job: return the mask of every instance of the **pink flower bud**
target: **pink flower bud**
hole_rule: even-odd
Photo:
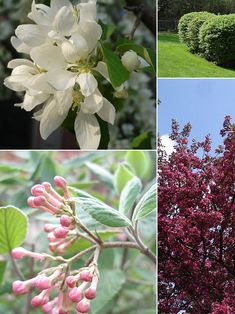
[[[68,192],[67,183],[67,182],[63,177],[59,176],[55,176],[54,178],[54,182],[56,186],[62,189],[65,197],[66,198],[68,199],[70,197]]]
[[[47,232],[48,233],[52,231],[57,227],[59,226],[57,225],[49,224],[45,224],[44,227],[44,232]]]
[[[51,194],[53,197],[59,201],[63,201],[63,197],[59,194],[52,188],[51,184],[47,182],[43,182],[42,184],[45,188],[47,192]]]
[[[62,215],[60,218],[60,222],[61,226],[65,227],[69,227],[72,222],[72,218],[66,215]]]
[[[92,287],[88,288],[85,292],[85,296],[86,298],[91,300],[95,298],[96,296],[96,289],[94,288],[90,288]]]
[[[54,298],[51,302],[49,302],[42,306],[42,309],[43,313],[50,313],[54,307],[55,305],[58,301],[58,297]]]
[[[50,288],[51,286],[51,282],[50,278],[49,278],[44,275],[39,275],[35,283],[36,287],[40,290],[45,290]]]
[[[81,313],[85,313],[89,312],[90,308],[90,301],[86,299],[84,299],[82,300],[78,303],[76,307],[77,311]]]
[[[45,206],[47,205],[47,201],[45,197],[43,196],[37,196],[35,197],[34,198],[34,202],[35,206],[39,207],[41,206]]]
[[[77,281],[75,276],[68,276],[66,279],[66,283],[68,287],[72,288],[75,287]]]
[[[39,196],[44,195],[45,191],[45,187],[42,185],[38,184],[34,186],[31,188],[31,194],[34,196]]]
[[[13,249],[11,253],[13,257],[13,258],[18,259],[20,259],[27,255],[27,251],[23,248],[22,247],[18,247],[18,248]]]
[[[76,287],[74,287],[69,293],[69,297],[72,301],[77,303],[82,300],[82,293],[81,289],[80,289]]]
[[[49,242],[54,242],[58,241],[58,238],[55,237],[53,232],[50,232],[47,237]]]
[[[35,197],[31,196],[27,199],[27,202],[28,206],[32,208],[36,208],[37,207],[34,202],[34,198]]]
[[[54,182],[57,187],[59,187],[64,190],[65,189],[67,189],[67,182],[63,177],[59,176],[55,176],[54,178]]]
[[[19,295],[28,293],[28,288],[25,282],[23,281],[15,281],[14,283],[13,281],[12,288],[12,289],[14,293]]]
[[[69,231],[69,229],[64,227],[59,227],[55,228],[55,229],[53,233],[56,238],[65,238],[67,235]]]
[[[41,293],[40,294],[32,298],[31,303],[32,306],[34,307],[38,307],[43,305],[47,303],[48,303],[49,299],[48,296],[45,295]]]
[[[88,271],[82,271],[80,274],[79,279],[83,281],[90,282],[92,281],[93,275]]]

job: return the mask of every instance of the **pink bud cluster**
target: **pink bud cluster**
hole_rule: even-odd
[[[73,222],[73,218],[67,215],[62,215],[60,218],[60,224],[45,224],[44,229],[44,231],[49,234],[48,235],[49,247],[52,252],[57,252],[55,253],[63,254],[72,244],[77,238],[77,234],[75,229],[75,225]]]
[[[63,198],[59,193],[58,194],[55,190],[51,185],[51,184],[47,182],[43,182],[42,184],[38,184],[32,187],[31,191],[32,197],[31,195],[28,199],[28,205],[33,208],[37,208],[55,215],[61,213],[62,208],[65,203],[65,200],[68,200],[70,196],[69,194],[66,180],[63,177],[57,176],[54,177],[54,182],[56,186],[62,189],[64,196]]]
[[[39,292],[31,300],[32,307],[41,307],[42,313],[59,314],[68,314],[73,306],[75,302],[77,313],[88,313],[90,309],[90,301],[96,297],[96,291],[99,277],[97,268],[92,264],[90,266],[68,274],[65,267],[62,266],[46,269],[33,278],[25,281],[15,281],[12,285],[13,292],[18,295],[27,294],[32,288],[36,288]],[[44,258],[39,258],[40,254],[28,251],[21,248],[17,248],[12,251],[12,256],[17,259],[27,256],[42,260],[46,257],[40,255]],[[54,290],[59,289],[59,295],[50,299],[51,295],[55,295]]]

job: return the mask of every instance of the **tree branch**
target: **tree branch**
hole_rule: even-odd
[[[141,21],[143,22],[152,33],[155,37],[156,35],[156,13],[154,9],[154,7],[150,7],[146,2],[145,0],[125,0],[126,4],[125,9],[129,10],[127,11],[132,11],[137,17],[139,16]]]

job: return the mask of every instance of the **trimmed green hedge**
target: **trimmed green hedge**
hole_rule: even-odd
[[[204,23],[199,32],[200,46],[203,52],[204,57],[210,61],[217,63],[218,65],[229,66],[235,66],[235,14],[228,14],[230,15],[225,15],[213,17],[209,20]]]
[[[199,12],[192,12],[184,15],[180,18],[178,25],[178,31],[179,37],[182,42],[187,43],[187,39],[188,29],[189,24],[193,18],[197,16]]]
[[[216,15],[213,14],[208,12],[198,12],[201,14],[197,14],[191,20],[188,25],[187,40],[187,44],[190,51],[194,53],[198,53],[202,52],[201,50],[199,38],[199,33],[201,28],[204,23],[212,17]]]

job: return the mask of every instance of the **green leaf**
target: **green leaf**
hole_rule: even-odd
[[[122,44],[117,47],[117,51],[123,54],[127,51],[133,50],[134,51],[141,57],[146,60],[147,63],[151,66],[152,70],[154,70],[156,73],[156,56],[155,52],[151,49],[150,48],[146,48],[140,45],[131,43],[126,43]]]
[[[4,274],[6,267],[6,261],[0,261],[0,286],[2,284],[4,276]]]
[[[143,178],[148,169],[149,165],[149,159],[145,152],[141,151],[128,151],[126,155],[126,160],[131,166],[134,170],[136,175],[141,178]]]
[[[107,66],[110,79],[111,83],[112,84],[114,88],[118,87],[123,83],[129,78],[129,73],[125,67],[123,66],[121,61],[119,57],[109,48],[107,44],[100,42],[101,46],[101,48],[104,60]]]
[[[153,138],[152,132],[145,132],[134,138],[130,146],[131,149],[150,149],[152,148],[152,144],[151,142],[152,136]]]
[[[88,162],[87,161],[86,165],[100,180],[100,181],[105,183],[110,187],[112,188],[114,184],[113,185],[114,179],[114,177],[109,171],[102,167],[94,163]]]
[[[78,168],[84,166],[86,162],[91,161],[97,160],[99,159],[103,159],[104,157],[108,157],[109,153],[110,152],[105,151],[105,152],[96,151],[96,152],[87,153],[71,159],[67,161],[63,164],[63,166],[70,169],[70,168],[74,168],[74,167]]]
[[[100,20],[99,19],[99,23],[102,28],[102,35],[101,40],[104,40],[102,41],[109,39],[110,35],[111,36],[115,29],[115,26],[111,24],[105,24]]]
[[[120,198],[119,207],[119,211],[122,213],[128,213],[134,204],[141,190],[142,186],[142,184],[139,178],[135,177],[134,177],[129,181],[128,181],[126,185],[122,191]]]
[[[125,278],[124,274],[121,270],[117,269],[112,269],[114,270],[101,270],[100,275],[100,279],[97,290],[97,297],[92,301],[91,306],[91,312],[92,314],[96,314],[100,311],[118,294],[122,287],[125,282]]]
[[[104,225],[112,227],[121,227],[130,226],[131,224],[130,220],[119,212],[111,207],[102,202],[97,199],[79,198],[77,202],[84,211],[88,213],[91,217],[99,222]]]
[[[19,209],[15,207],[11,206],[6,206],[8,207],[0,207],[0,253],[6,253],[10,251],[14,248],[20,245],[21,245],[25,238],[27,230],[27,226],[28,220],[26,215]]]
[[[116,189],[119,193],[121,193],[123,189],[129,180],[130,181],[134,176],[134,175],[124,164],[120,164],[117,169],[114,175],[114,182]]]
[[[150,188],[142,197],[136,206],[133,215],[132,220],[135,221],[140,219],[146,216],[152,212],[156,209],[156,184],[153,184]]]

